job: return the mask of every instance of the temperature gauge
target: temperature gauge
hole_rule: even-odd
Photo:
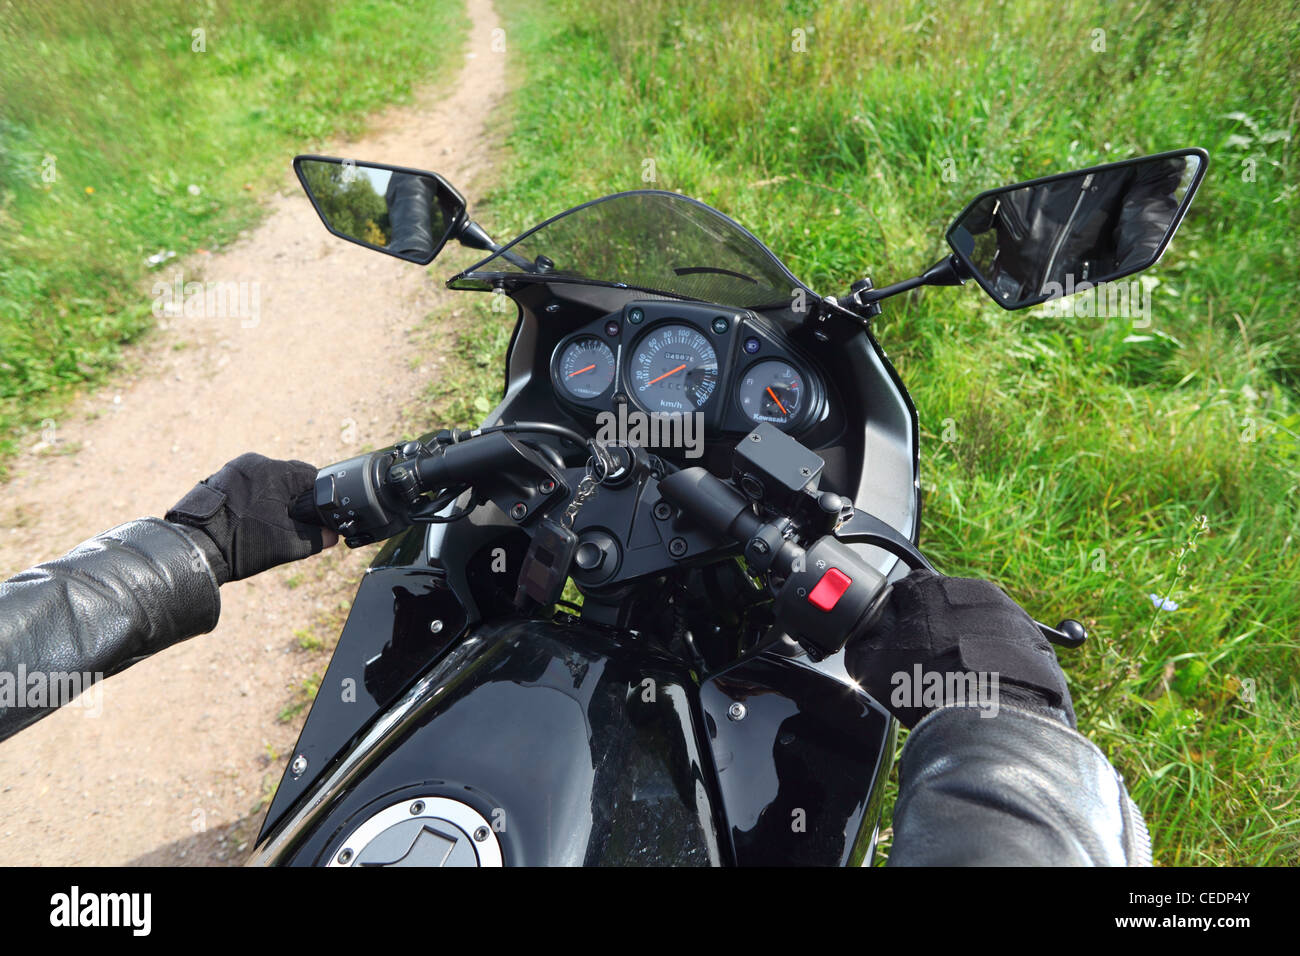
[[[756,363],[747,370],[738,385],[737,396],[741,408],[749,420],[756,423],[771,423],[781,427],[786,427],[797,421],[805,404],[805,384],[802,374],[787,361],[768,359]]]

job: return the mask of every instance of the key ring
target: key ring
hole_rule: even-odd
[[[577,487],[573,500],[569,503],[561,517],[561,525],[567,529],[571,529],[578,512],[585,503],[596,494],[599,484],[591,475],[587,475],[582,478]]]

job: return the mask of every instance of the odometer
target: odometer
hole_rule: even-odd
[[[573,397],[583,399],[594,398],[604,393],[613,382],[615,371],[615,358],[608,345],[595,336],[581,336],[565,346],[556,367],[556,375],[560,386]]]
[[[716,352],[705,334],[692,327],[681,324],[666,324],[653,329],[639,341],[631,358],[628,381],[630,389],[640,404],[653,413],[675,414],[690,413],[701,409],[710,399],[718,383],[718,364]]]

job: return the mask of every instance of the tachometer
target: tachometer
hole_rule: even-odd
[[[666,324],[653,329],[638,342],[630,364],[629,387],[639,402],[650,411],[668,414],[691,413],[700,409],[709,401],[718,383],[718,364],[716,352],[705,334],[692,327],[681,324]]]
[[[614,354],[606,343],[594,336],[583,336],[575,339],[565,346],[559,358],[555,373],[561,387],[573,397],[584,399],[594,398],[605,392],[613,381],[615,372],[615,361]]]
[[[737,398],[744,413],[752,421],[758,423],[768,422],[780,426],[786,426],[797,420],[800,410],[804,406],[805,385],[802,374],[789,363],[775,358],[756,362],[747,370],[737,386]]]

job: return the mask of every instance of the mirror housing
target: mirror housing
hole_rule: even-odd
[[[945,235],[962,267],[1003,309],[1021,309],[1136,273],[1156,263],[1172,238],[1207,170],[1208,154],[1201,148],[1187,148],[1035,179],[980,193],[956,218]]]
[[[303,154],[293,160],[295,173],[328,231],[343,239],[392,256],[423,265],[431,263],[449,239],[458,237],[468,224],[465,198],[437,173],[390,165]]]

